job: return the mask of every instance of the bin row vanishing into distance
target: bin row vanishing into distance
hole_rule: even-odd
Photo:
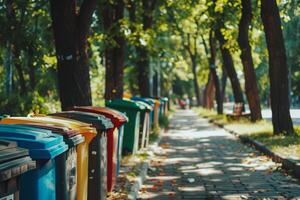
[[[106,107],[94,107],[90,106],[74,107],[66,111],[45,115],[36,115],[25,117],[17,117],[3,116],[0,120],[0,200],[88,200],[99,200],[106,199],[108,193],[113,190],[120,171],[120,166],[122,155],[134,154],[139,150],[148,147],[151,128],[159,125],[159,117],[167,114],[168,98],[148,98],[134,97],[130,99],[118,99],[106,102]]]

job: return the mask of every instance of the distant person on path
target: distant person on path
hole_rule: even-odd
[[[189,98],[186,98],[185,101],[187,110],[188,109],[192,108],[191,107],[190,101]]]
[[[179,101],[179,105],[181,109],[186,109],[186,101],[181,99]]]

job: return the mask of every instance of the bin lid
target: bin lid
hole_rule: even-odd
[[[29,123],[31,122],[22,125],[27,126],[33,127],[40,128],[48,130],[51,130],[54,134],[58,134],[63,136],[64,140],[65,143],[69,145],[69,147],[72,147],[84,142],[85,138],[79,133],[79,131],[62,126],[50,125],[51,124],[33,123]]]
[[[158,100],[153,98],[147,98],[148,100],[153,101],[156,106],[158,106],[162,103]]]
[[[124,123],[128,122],[128,117],[124,114],[116,110],[110,108],[104,107],[83,106],[82,106],[76,106],[70,109],[73,110],[79,111],[92,113],[101,114],[110,119],[111,119],[112,123],[117,127],[119,127],[123,125]]]
[[[77,111],[63,111],[65,112],[53,113],[55,114],[50,114],[50,116],[57,116],[65,118],[68,118],[81,121],[83,122],[92,124],[96,129],[101,130],[107,130],[113,128],[114,126],[109,118],[107,118],[103,115],[92,113],[83,112]]]
[[[153,107],[150,105],[142,101],[136,100],[137,103],[145,107],[144,111],[147,112],[149,112],[153,110]]]
[[[168,98],[166,97],[159,97],[159,99],[165,102],[168,102]]]
[[[154,104],[154,101],[147,98],[139,97],[135,96],[135,97],[130,98],[135,101],[141,101],[146,103],[152,106],[154,106],[155,102]]]
[[[18,147],[17,146],[16,142],[3,140],[0,140],[0,182],[10,179],[19,175],[35,168],[36,167],[36,163],[29,157],[29,153],[27,149],[25,149]]]
[[[106,106],[116,108],[125,108],[131,110],[141,111],[145,109],[145,106],[142,105],[137,103],[137,102],[127,99],[117,99],[108,101],[105,102]]]
[[[22,117],[11,117],[3,118],[0,120],[0,124],[23,124],[28,122],[31,121],[34,123],[38,123],[49,124],[53,125],[70,127],[71,126],[80,128],[81,127],[91,127],[91,124],[89,124],[74,120],[70,119],[59,118],[45,115],[46,116],[40,116]]]
[[[73,130],[77,131],[84,136],[85,140],[85,142],[89,143],[97,134],[97,132],[95,128],[90,124],[70,119],[63,118],[54,116],[34,116],[30,117],[13,117],[3,118],[0,120],[0,124],[20,124],[33,123],[37,123],[46,125],[50,125],[67,127]]]
[[[53,134],[51,131],[43,129],[25,126],[9,124],[0,124],[0,139],[16,141],[20,147],[28,149],[30,157],[34,159],[51,159],[57,156],[66,151],[68,147],[63,141],[63,137],[59,135]]]

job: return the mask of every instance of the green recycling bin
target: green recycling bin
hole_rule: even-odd
[[[29,157],[29,153],[27,149],[24,149],[17,146],[16,142],[8,141],[4,140],[0,140],[0,199],[7,200],[18,200],[19,198],[20,186],[19,182],[20,182],[21,175],[31,170],[35,169],[36,165],[35,161],[34,161]]]
[[[141,105],[145,107],[143,108],[145,109],[141,110],[140,127],[139,136],[138,149],[143,149],[148,147],[149,142],[149,138],[151,129],[150,120],[150,113],[153,109],[153,107],[146,103],[141,101],[136,100],[134,101]]]
[[[97,136],[93,140],[90,145],[89,152],[89,164],[88,169],[89,169],[88,192],[88,200],[92,200],[96,199],[98,200],[102,200],[106,199],[107,193],[107,134],[108,130],[114,127],[111,120],[102,115],[93,113],[82,112],[78,111],[66,111],[63,112],[51,114],[51,116],[54,116],[71,119],[91,124],[96,128],[97,132]]]
[[[140,117],[141,113],[145,108],[145,106],[134,101],[127,99],[114,99],[116,100],[111,100],[106,102],[106,106],[117,110],[123,113],[128,117],[129,121],[129,122],[125,124],[124,129],[123,147],[122,151],[124,155],[133,154],[135,154],[138,150],[139,133],[140,127]]]

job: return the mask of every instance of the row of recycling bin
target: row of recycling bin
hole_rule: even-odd
[[[28,200],[75,200],[91,200],[106,199],[107,193],[112,191],[116,183],[116,179],[119,173],[122,154],[134,154],[140,149],[147,148],[149,141],[150,130],[152,126],[157,126],[159,117],[167,114],[167,98],[162,98],[158,100],[135,97],[131,100],[121,99],[106,102],[106,107],[94,107],[90,106],[74,107],[67,111],[46,115],[38,115],[26,117],[15,117],[3,116],[0,121],[0,200],[11,200],[15,199]]]

